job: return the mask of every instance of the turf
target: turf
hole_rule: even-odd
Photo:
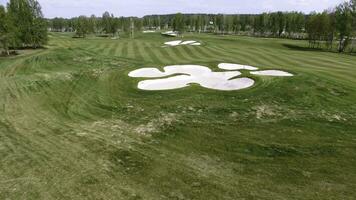
[[[133,39],[123,37],[117,40],[91,37],[84,39],[73,39],[70,34],[51,34],[48,48],[28,52],[12,58],[0,58],[0,199],[219,199],[355,199],[356,192],[356,56],[316,51],[301,51],[308,44],[304,41],[195,34],[186,34],[184,40],[202,41],[202,46],[183,46],[162,48],[163,43],[171,39],[157,34],[142,34]],[[144,67],[161,67],[174,64],[196,64],[208,66],[215,71],[223,71],[216,67],[221,61],[250,65],[265,69],[279,69],[293,73],[295,77],[281,78],[265,78],[250,76],[257,82],[253,88],[230,92],[211,90],[195,85],[182,89],[167,91],[143,91],[136,89],[139,79],[127,77],[130,71]]]

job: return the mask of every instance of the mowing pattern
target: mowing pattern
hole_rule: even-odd
[[[85,41],[83,42],[74,40],[70,41],[62,39],[57,45],[68,47],[78,46],[92,55],[100,55],[112,57],[135,59],[141,61],[147,65],[157,64],[161,65],[174,64],[218,62],[220,61],[233,62],[237,62],[243,64],[247,63],[267,68],[296,69],[301,70],[305,69],[310,70],[318,70],[324,74],[332,74],[340,77],[345,78],[349,81],[355,81],[355,68],[350,66],[354,64],[354,59],[349,56],[318,52],[314,52],[310,54],[303,52],[294,51],[292,54],[289,49],[259,47],[252,41],[244,39],[233,42],[224,38],[198,38],[206,44],[203,46],[180,46],[168,48],[162,48],[162,38],[141,38],[133,40],[94,40],[90,42]],[[270,43],[275,46],[272,41],[268,41],[265,45],[270,45]],[[350,73],[344,74],[345,70],[352,70]],[[170,40],[163,38],[164,42]]]
[[[352,199],[356,194],[356,148],[356,102],[356,58],[352,56],[313,51],[299,51],[287,48],[287,46],[304,46],[305,41],[296,41],[225,36],[221,37],[209,35],[186,35],[184,39],[202,42],[203,46],[182,46],[162,48],[162,44],[170,40],[157,34],[140,35],[135,39],[122,38],[117,40],[94,38],[74,39],[68,34],[53,34],[48,49],[24,52],[20,56],[0,59],[0,199],[205,199]],[[155,92],[141,91],[136,88],[138,80],[128,77],[128,72],[144,67],[161,67],[174,64],[192,64],[208,66],[215,71],[223,71],[216,66],[221,62],[246,64],[264,69],[279,69],[294,73],[294,77],[276,79],[254,76],[243,70],[241,75],[255,79],[257,87],[248,90],[225,92],[210,90],[194,85],[180,90]]]

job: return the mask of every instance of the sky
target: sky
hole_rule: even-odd
[[[218,13],[227,14],[254,14],[271,11],[301,11],[309,14],[312,11],[322,11],[332,7],[346,0],[38,0],[42,6],[42,10],[46,18],[60,17],[64,17],[68,18],[81,15],[85,15],[89,16],[93,14],[100,16],[106,11],[108,11],[116,16],[136,16],[141,17],[145,15],[156,14],[170,14],[179,12],[184,13],[209,13],[214,14]],[[0,4],[5,5],[8,0],[0,0]]]

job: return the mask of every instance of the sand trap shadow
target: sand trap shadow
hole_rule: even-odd
[[[309,47],[301,46],[290,44],[281,44],[285,47],[291,50],[302,51],[314,51],[325,52],[327,51],[321,48],[313,48]]]

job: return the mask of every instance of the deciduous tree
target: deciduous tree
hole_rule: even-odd
[[[0,49],[1,47],[6,55],[10,55],[9,49],[10,45],[13,45],[14,41],[14,26],[10,19],[9,18],[4,7],[2,6],[0,6]]]
[[[183,35],[183,34],[185,30],[185,24],[184,17],[181,13],[177,13],[174,17],[173,22],[173,30],[178,32],[179,35]]]
[[[336,24],[336,28],[339,34],[339,52],[344,52],[349,43],[351,39],[352,27],[352,15],[350,3],[345,2],[336,7],[335,13],[335,17],[337,22]]]

